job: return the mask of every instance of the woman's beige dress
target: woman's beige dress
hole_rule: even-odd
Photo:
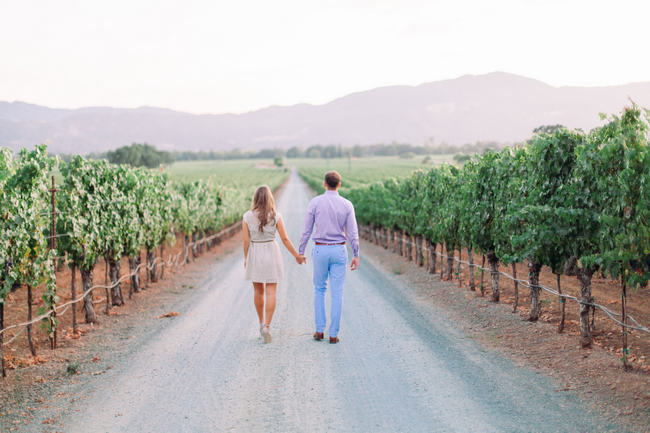
[[[248,226],[251,241],[246,262],[245,279],[253,282],[272,283],[277,283],[284,278],[283,268],[283,264],[280,247],[276,240],[277,222],[281,217],[280,213],[276,213],[275,221],[270,221],[263,229],[261,233],[259,229],[259,220],[255,212],[249,210],[243,215],[243,220]]]

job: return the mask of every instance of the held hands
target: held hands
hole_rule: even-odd
[[[359,257],[354,257],[351,262],[350,269],[353,271],[357,269],[359,264]]]
[[[298,264],[306,264],[307,258],[306,260],[306,256],[302,254],[299,254],[295,256],[295,259]]]

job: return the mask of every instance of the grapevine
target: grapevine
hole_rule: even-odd
[[[556,274],[577,275],[582,287],[580,323],[582,346],[592,344],[588,314],[592,304],[591,277],[598,270],[622,281],[624,299],[625,289],[647,284],[650,277],[650,153],[648,149],[648,119],[636,105],[625,109],[621,116],[609,116],[605,125],[588,133],[561,128],[550,133],[542,132],[522,146],[497,152],[488,152],[469,161],[460,169],[446,165],[423,172],[419,170],[410,176],[348,188],[341,191],[356,205],[358,221],[375,231],[379,229],[400,230],[397,245],[401,250],[403,235],[412,240],[408,244],[421,245],[420,235],[428,242],[429,248],[435,250],[436,244],[445,244],[448,258],[447,277],[450,278],[454,250],[460,251],[462,247],[482,253],[488,260],[492,277],[492,300],[499,302],[498,263],[528,262],[531,297],[530,321],[538,320],[541,312],[539,274],[542,266],[548,266]],[[317,183],[309,174],[310,186]]]

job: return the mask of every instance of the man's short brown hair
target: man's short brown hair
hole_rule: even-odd
[[[341,177],[339,173],[336,171],[330,171],[325,174],[325,181],[328,186],[333,189],[337,188],[341,181]]]

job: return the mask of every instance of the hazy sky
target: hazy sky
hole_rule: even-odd
[[[500,70],[536,78],[554,85],[607,85],[650,80],[647,31],[650,8],[648,1],[552,0],[456,0],[452,1],[414,0],[258,0],[161,0],[149,1],[127,0],[0,0],[0,101],[18,100],[58,107],[101,105],[128,107],[151,105],[198,113],[240,112],[271,105],[286,105],[300,102],[323,103],[348,93],[386,85],[419,83]]]

